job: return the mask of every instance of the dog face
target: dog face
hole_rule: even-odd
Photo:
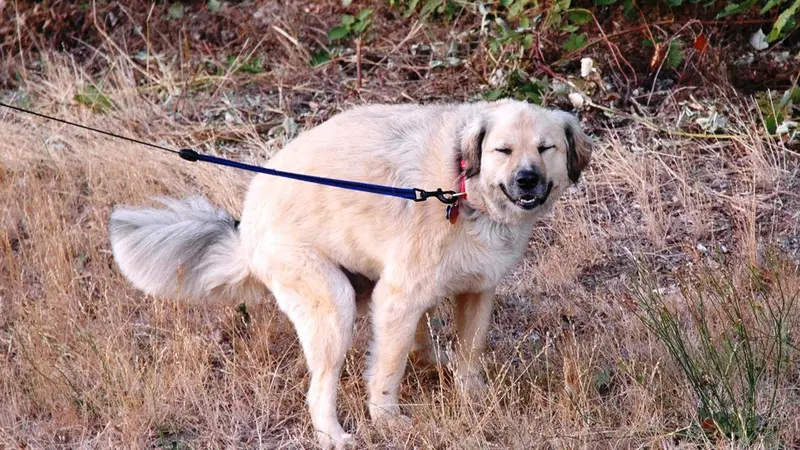
[[[578,120],[571,114],[561,111],[545,109],[522,102],[506,101],[491,106],[475,120],[464,127],[461,134],[462,157],[466,160],[466,173],[468,198],[478,197],[490,214],[507,222],[514,222],[535,214],[550,206],[572,183],[577,183],[581,173],[590,160],[591,142],[581,129]]]

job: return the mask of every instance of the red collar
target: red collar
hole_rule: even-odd
[[[458,197],[456,203],[452,205],[449,209],[448,214],[448,218],[451,224],[455,224],[459,215],[460,201],[465,200],[467,197],[465,183],[465,179],[466,161],[462,159],[459,159],[459,165],[460,169],[459,178],[459,191],[462,195]]]

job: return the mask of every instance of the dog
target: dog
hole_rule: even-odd
[[[569,186],[578,182],[592,155],[592,141],[573,114],[514,100],[418,105],[370,105],[353,107],[302,133],[269,161],[268,167],[291,172],[400,187],[464,191],[448,217],[444,204],[434,199],[418,202],[260,174],[253,177],[246,194],[240,221],[200,197],[161,200],[167,208],[115,208],[110,216],[109,233],[113,256],[123,276],[138,289],[150,295],[196,300],[226,295],[241,298],[271,294],[292,323],[300,341],[311,378],[305,401],[321,448],[343,448],[354,441],[337,420],[337,386],[358,313],[369,310],[373,335],[365,378],[368,387],[370,419],[377,425],[410,422],[398,407],[398,390],[410,354],[435,357],[423,315],[442,299],[453,299],[458,348],[453,374],[461,393],[477,395],[487,387],[478,360],[485,347],[496,286],[517,264],[528,247],[534,223],[545,216]]]

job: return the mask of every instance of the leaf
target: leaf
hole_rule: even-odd
[[[757,50],[763,50],[769,47],[769,45],[766,41],[766,37],[763,33],[763,31],[759,28],[750,38],[749,42],[752,47]]]
[[[523,49],[528,49],[532,47],[534,43],[533,39],[533,35],[529,34],[526,34],[523,38],[521,42]]]
[[[623,12],[625,16],[629,18],[633,18],[635,16],[636,12],[636,5],[635,0],[624,0],[623,8]]]
[[[355,16],[344,14],[341,19],[341,23],[342,27],[349,28],[355,21]]]
[[[331,29],[328,33],[327,37],[330,42],[342,39],[346,37],[349,33],[349,29],[339,26],[338,26]]]
[[[327,52],[323,50],[314,55],[311,59],[311,63],[312,67],[317,67],[331,60],[331,55]]]
[[[618,1],[616,0],[594,0],[594,4],[597,6],[607,6],[615,4]]]
[[[672,69],[677,68],[684,59],[683,42],[679,40],[673,40],[669,45],[667,51],[665,62],[665,67]]]
[[[701,55],[705,54],[708,48],[708,40],[702,32],[695,40],[694,45],[695,50]]]
[[[510,6],[508,10],[508,18],[513,19],[520,15],[527,4],[529,0],[515,0]]]
[[[354,24],[352,28],[353,31],[358,35],[359,35],[363,34],[366,29],[367,29],[371,22],[372,21],[368,19],[364,21],[359,21]]]
[[[580,29],[580,27],[576,25],[564,25],[563,27],[562,25],[561,31],[568,33],[573,33],[578,30]]]
[[[173,2],[170,7],[168,12],[169,17],[175,20],[181,19],[184,15],[184,5],[179,2]]]
[[[244,64],[240,68],[240,70],[248,73],[255,74],[266,72],[263,66],[263,59],[260,55],[254,59],[249,60]]]
[[[221,9],[223,5],[222,1],[218,0],[209,0],[208,3],[208,7],[209,11],[214,12],[219,12]]]
[[[789,21],[793,17],[800,6],[800,0],[795,0],[793,4],[779,15],[770,33],[767,37],[767,42],[773,42],[778,39]]]
[[[413,13],[418,5],[419,4],[419,0],[411,0],[408,5],[405,12],[403,13],[403,17],[406,18],[410,17]]]
[[[774,8],[776,6],[784,2],[784,0],[769,0],[762,8],[760,11],[761,16],[762,15]]]
[[[363,21],[368,18],[370,17],[373,12],[373,10],[368,8],[359,12],[356,18],[359,21]]]
[[[406,11],[404,12],[402,16],[403,18],[407,18],[411,16],[416,9],[419,3],[419,0],[410,0],[407,5],[406,7]]]
[[[592,20],[592,15],[589,11],[583,10],[576,10],[568,12],[568,18],[571,23],[578,25],[584,25],[588,23]]]
[[[716,18],[718,19],[743,13],[747,11],[755,4],[756,0],[747,0],[741,3],[729,3],[721,13],[717,14]]]
[[[586,44],[586,37],[585,33],[582,33],[578,35],[572,33],[567,40],[562,46],[563,49],[568,52],[572,52],[582,47]]]
[[[83,93],[75,94],[74,99],[76,102],[89,107],[96,112],[103,112],[112,106],[112,104],[109,98],[95,87],[90,85],[85,90]]]
[[[420,16],[424,17],[431,13],[439,7],[441,6],[444,0],[427,0],[423,6],[420,12]]]
[[[502,90],[498,89],[494,89],[487,92],[484,96],[486,99],[492,101],[497,100],[505,96]]]

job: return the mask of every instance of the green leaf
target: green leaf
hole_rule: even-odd
[[[339,26],[331,29],[328,33],[327,37],[330,42],[342,39],[348,36],[349,30],[346,28]]]
[[[218,0],[209,0],[208,3],[208,7],[209,11],[214,12],[219,12],[221,9],[223,5],[222,1]]]
[[[263,64],[263,59],[260,55],[254,59],[251,59],[241,66],[239,70],[249,73],[256,74],[265,72]]]
[[[96,112],[103,112],[111,107],[112,104],[109,98],[95,87],[90,85],[85,89],[83,93],[75,94],[74,99],[76,102],[89,107]]]
[[[342,27],[349,28],[355,21],[355,16],[344,14],[341,19],[341,23]]]
[[[323,50],[314,55],[311,59],[311,63],[312,67],[317,67],[331,60],[331,55],[327,52]]]
[[[669,4],[674,7],[681,6],[683,2],[683,0],[669,0]]]
[[[592,21],[592,15],[589,11],[583,10],[575,10],[568,13],[568,18],[571,23],[578,25],[584,25]]]
[[[508,18],[513,19],[520,15],[527,4],[529,0],[516,0],[509,6],[508,11]]]
[[[533,47],[534,42],[533,39],[533,35],[529,34],[526,34],[523,38],[521,44],[524,50]]]
[[[574,33],[576,31],[580,29],[580,27],[576,25],[563,25],[561,29],[562,32],[570,33]]]
[[[721,13],[717,14],[716,18],[718,19],[730,16],[735,15],[741,14],[748,11],[756,2],[756,0],[746,0],[741,3],[729,3]]]
[[[762,15],[764,14],[785,1],[786,0],[769,0],[762,8],[760,11],[761,16]]]
[[[484,97],[488,100],[492,101],[497,100],[504,97],[504,93],[502,90],[498,89],[494,89],[489,91],[485,93]]]
[[[673,40],[669,45],[665,59],[664,65],[668,68],[673,69],[677,68],[683,60],[684,57],[683,44],[680,40]]]
[[[363,21],[359,21],[353,25],[352,30],[358,35],[360,35],[364,33],[364,32],[370,24],[372,20],[367,20]]]
[[[369,17],[373,13],[372,9],[367,8],[359,12],[356,18],[359,21],[363,21]]]
[[[420,12],[420,16],[424,17],[431,13],[435,10],[441,6],[444,0],[427,0],[423,6]]]
[[[614,4],[618,1],[616,0],[594,0],[594,4],[597,6],[609,6]]]
[[[772,30],[767,37],[767,42],[773,42],[778,39],[786,26],[793,17],[800,6],[800,0],[795,0],[795,2],[788,8],[781,13],[774,24]]]
[[[526,29],[531,27],[531,25],[530,18],[526,16],[527,17],[522,17],[519,22],[519,26]]]
[[[563,49],[568,52],[572,52],[584,46],[587,42],[585,32],[577,35],[572,33],[567,40],[562,46]]]
[[[623,8],[623,12],[625,16],[629,18],[633,18],[636,14],[637,10],[636,9],[636,4],[635,0],[624,0]]]
[[[179,2],[173,2],[170,7],[168,11],[169,17],[175,20],[181,19],[184,15],[184,5]]]
[[[404,12],[402,16],[403,18],[407,18],[411,16],[416,9],[419,3],[419,0],[410,0],[407,5],[406,7],[406,11]]]

